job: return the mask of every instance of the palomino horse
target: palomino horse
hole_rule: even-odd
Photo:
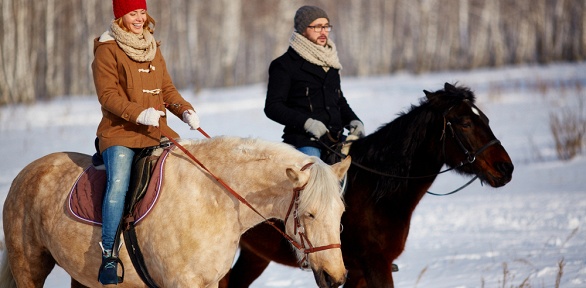
[[[459,173],[478,176],[481,181],[495,187],[503,186],[512,179],[513,165],[508,154],[490,129],[488,118],[474,105],[475,97],[468,88],[454,86],[446,83],[443,89],[433,93],[425,91],[426,97],[421,103],[366,137],[353,143],[349,154],[353,163],[348,171],[347,186],[344,197],[348,209],[342,217],[343,231],[341,235],[343,256],[349,272],[345,288],[363,287],[380,288],[394,287],[392,275],[392,263],[403,251],[408,234],[412,213],[445,164]],[[240,241],[241,253],[229,276],[229,287],[247,287],[258,277],[271,261],[293,266],[296,260],[278,235],[262,223],[244,234]]]
[[[340,249],[340,219],[345,207],[340,194],[340,180],[351,163],[329,166],[317,158],[307,156],[285,144],[233,137],[217,137],[209,140],[189,141],[182,145],[205,166],[199,166],[178,149],[170,150],[164,166],[164,178],[159,199],[149,215],[136,226],[137,237],[152,279],[161,287],[217,287],[217,283],[229,270],[237,251],[240,235],[265,219],[230,193],[226,187],[218,184],[220,179],[241,196],[264,217],[285,220],[294,195],[298,195],[296,205],[297,211],[293,211],[284,231],[297,243],[312,243],[313,247],[332,246],[336,247],[309,254],[308,250],[297,252],[299,257],[307,257],[319,287],[337,287],[345,282],[346,273]],[[4,205],[3,218],[6,247],[1,287],[40,288],[56,263],[72,277],[72,287],[101,287],[97,280],[97,273],[101,262],[100,227],[87,225],[74,220],[66,211],[68,193],[76,179],[91,162],[90,156],[68,152],[51,154],[35,161],[23,169],[13,182]],[[116,287],[146,287],[133,268],[124,246],[119,255],[125,266],[125,280]],[[302,241],[294,231],[303,229],[307,238]]]

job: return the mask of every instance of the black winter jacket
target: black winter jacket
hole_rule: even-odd
[[[283,141],[296,147],[309,146],[324,148],[318,143],[311,140],[312,135],[305,131],[304,125],[309,117],[323,122],[328,129],[331,136],[338,137],[342,134],[344,127],[354,120],[360,120],[348,104],[341,90],[339,69],[330,68],[327,73],[321,66],[310,63],[290,47],[287,52],[271,62],[269,69],[269,76],[267,94],[264,111],[267,117],[285,126],[283,132]]]

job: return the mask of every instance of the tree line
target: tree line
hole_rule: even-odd
[[[156,21],[155,38],[163,43],[161,47],[173,80],[179,89],[197,89],[213,87],[241,85],[266,81],[269,62],[286,51],[293,28],[293,19],[296,9],[306,4],[320,6],[327,12],[334,27],[329,36],[336,42],[344,76],[364,76],[406,71],[416,73],[454,69],[471,69],[523,63],[548,63],[554,61],[582,61],[586,56],[586,0],[331,0],[311,1],[289,0],[221,0],[212,1],[190,0],[147,0],[149,12]],[[0,105],[49,99],[63,95],[86,95],[95,93],[91,69],[94,39],[107,30],[113,17],[111,1],[99,0],[1,0],[0,9]]]

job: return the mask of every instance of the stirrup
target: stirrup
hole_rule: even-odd
[[[104,285],[116,284],[123,283],[124,277],[124,266],[122,262],[119,258],[113,257],[107,257],[109,258],[104,258],[102,259],[102,263],[100,266],[98,274],[98,282]],[[112,279],[108,279],[109,281],[102,282],[100,279],[102,275],[102,273],[107,273],[105,272],[110,269],[115,269],[116,277],[116,278],[113,282]],[[122,269],[122,275],[117,275],[118,271],[117,266],[116,264],[120,264],[120,265]]]
[[[114,256],[111,250],[104,249],[102,242],[98,242],[102,250],[102,262],[99,269],[98,276],[98,282],[104,285],[116,284],[123,283],[124,277],[124,272],[125,274],[123,262],[115,254]],[[114,273],[116,273],[116,280],[108,279],[104,282],[100,281],[102,274],[111,269],[115,269]],[[122,275],[117,275],[118,271],[117,264],[120,264],[122,271]],[[118,250],[121,248],[119,246]],[[111,273],[112,271],[108,272]],[[109,277],[112,278],[114,277]]]

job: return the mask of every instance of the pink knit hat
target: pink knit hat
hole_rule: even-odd
[[[116,19],[117,19],[132,11],[139,9],[147,9],[146,0],[113,0],[113,10],[115,18]]]

